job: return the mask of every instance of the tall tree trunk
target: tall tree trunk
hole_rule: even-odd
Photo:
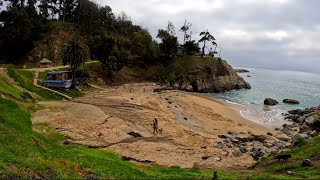
[[[214,57],[216,52],[217,44],[215,44],[215,48],[213,52],[213,57]]]
[[[203,57],[205,53],[206,41],[204,41],[204,44],[202,50],[202,57]]]

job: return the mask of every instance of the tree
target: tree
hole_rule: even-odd
[[[99,18],[98,16],[99,23],[101,26],[109,30],[114,32],[115,30],[115,17],[113,13],[111,8],[108,6],[104,6],[99,9]]]
[[[167,30],[160,29],[158,32],[157,38],[161,39],[160,48],[161,55],[166,57],[167,58],[173,58],[177,52],[178,50],[178,38],[174,36],[174,25],[169,22]]]
[[[62,50],[62,61],[64,65],[69,65],[73,72],[73,87],[75,87],[76,83],[76,70],[88,60],[90,56],[90,52],[88,46],[80,41],[78,38],[72,38],[65,46]]]
[[[33,48],[32,33],[32,24],[30,18],[24,8],[22,8],[11,6],[8,11],[2,11],[0,14],[0,20],[3,24],[3,27],[1,27],[0,41],[2,41],[1,45],[0,50],[1,55],[3,56],[12,63],[16,63],[19,59]]]
[[[202,32],[201,31],[200,36],[202,36],[200,40],[199,41],[199,42],[203,42],[202,55],[203,56],[205,54],[206,42],[209,41],[216,43],[213,41],[217,40],[207,31],[209,30]]]
[[[98,27],[99,21],[99,10],[98,5],[90,1],[86,0],[78,0],[78,3],[79,1],[76,11],[75,9],[75,13],[77,17],[77,21],[81,28],[90,33],[90,34],[94,32]]]
[[[171,36],[175,36],[175,28],[174,24],[170,21],[168,21],[167,30],[167,31]]]
[[[145,62],[154,58],[155,54],[155,52],[152,46],[153,46],[152,36],[151,36],[147,30],[140,30],[142,31],[134,32],[133,34],[132,45],[131,50],[132,48],[132,53],[136,55]]]
[[[194,54],[199,52],[200,49],[198,43],[197,44],[194,40],[192,41],[187,41],[183,46],[184,52],[188,55],[194,55]]]
[[[38,14],[38,13],[35,6],[36,2],[36,0],[28,0],[27,3],[26,9],[25,7],[27,14],[28,12],[29,17],[33,19],[37,18]]]
[[[189,28],[193,25],[190,23],[186,21],[188,20],[185,20],[185,22],[183,26],[181,27],[180,31],[184,32],[184,40],[183,44],[185,44],[187,39],[191,38],[190,37],[190,34],[189,36],[188,31],[191,29]]]
[[[105,67],[107,67],[107,62],[108,62],[111,55],[112,55],[113,49],[116,44],[116,40],[114,36],[106,33],[100,33],[90,37],[90,47],[92,55],[92,58],[97,59],[99,59],[104,66]]]
[[[49,15],[49,7],[48,0],[41,0],[39,7],[38,5],[39,9],[40,15],[43,19],[47,20],[45,19],[48,19]]]

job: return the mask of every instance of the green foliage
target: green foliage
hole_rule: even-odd
[[[88,46],[80,41],[78,38],[72,38],[69,42],[69,43],[65,45],[64,49],[62,51],[62,61],[64,65],[68,65],[74,70],[78,68],[86,62],[89,58],[90,52]]]
[[[294,147],[299,147],[303,146],[307,144],[307,141],[303,138],[298,138],[294,143]]]
[[[160,50],[161,54],[167,58],[173,58],[177,52],[178,50],[178,44],[177,37],[176,37],[168,32],[169,31],[165,30],[160,29],[158,32],[157,38],[161,39],[162,42],[159,44],[160,48]]]
[[[207,41],[211,42],[214,46],[215,44],[215,49],[213,53],[215,53],[216,47],[217,47],[217,43],[214,41],[216,40],[213,35],[211,35],[209,31],[204,31],[199,34],[201,36],[201,40],[200,38],[199,42],[203,42],[202,53],[203,56],[205,53],[205,48],[207,47],[206,44]]]
[[[200,49],[197,42],[196,44],[195,41],[187,41],[183,46],[183,47],[185,54],[190,55],[188,56],[193,55],[195,55],[197,52],[198,54]]]
[[[0,26],[0,58],[5,58],[11,60],[11,62],[16,63],[18,59],[22,57],[22,56],[33,48],[33,44],[32,37],[33,36],[32,29],[32,24],[27,13],[24,9],[20,9],[16,7],[12,7],[7,11],[0,11],[0,22],[3,22],[3,26]]]
[[[144,30],[140,30],[142,31],[135,32],[133,33],[132,48],[132,53],[133,53],[139,57],[137,58],[144,60],[144,62],[152,62],[156,57],[156,50],[153,43],[154,43],[151,36],[148,31]]]
[[[88,46],[80,41],[78,38],[72,38],[65,46],[62,51],[62,61],[64,65],[69,65],[71,68],[73,72],[73,85],[75,88],[76,78],[76,71],[82,64],[83,66],[88,59],[89,61],[90,53]]]

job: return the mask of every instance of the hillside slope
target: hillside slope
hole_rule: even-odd
[[[65,143],[66,138],[51,127],[45,123],[36,124],[32,125],[30,118],[32,112],[36,111],[43,108],[32,101],[37,100],[54,100],[58,98],[47,92],[38,89],[32,86],[32,73],[23,70],[11,69],[10,73],[18,74],[15,79],[17,83],[9,77],[4,70],[1,70],[0,77],[0,107],[1,111],[0,116],[0,179],[79,179],[85,178],[89,179],[96,178],[123,178],[152,179],[156,178],[167,179],[182,179],[191,178],[210,177],[212,173],[201,172],[196,169],[183,169],[176,167],[160,167],[158,166],[146,167],[123,160],[120,156],[107,151],[95,150],[82,146],[72,145]],[[225,173],[221,172],[222,177],[229,178],[239,177],[231,173]],[[33,95],[28,99],[24,99],[21,92],[29,92]],[[23,88],[28,88],[29,90]]]

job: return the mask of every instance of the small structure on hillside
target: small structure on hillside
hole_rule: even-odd
[[[72,72],[70,71],[53,71],[55,72],[51,72],[47,73],[47,79],[42,81],[46,87],[55,88],[62,88],[67,89],[71,87],[72,83]]]
[[[53,62],[49,60],[45,58],[38,63],[40,68],[47,68],[51,67],[52,63]]]

